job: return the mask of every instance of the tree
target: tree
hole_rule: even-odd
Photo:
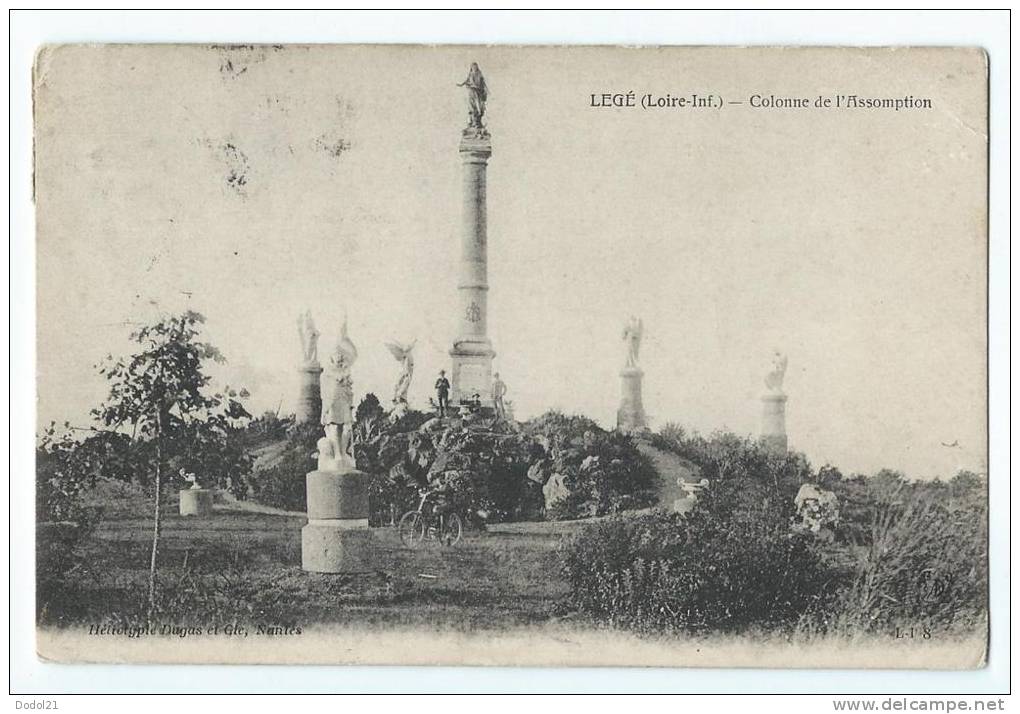
[[[229,390],[224,394],[206,394],[210,378],[203,369],[209,361],[223,362],[224,358],[214,346],[199,340],[199,332],[205,318],[197,312],[187,311],[182,314],[163,318],[132,333],[131,340],[140,346],[140,350],[127,358],[114,359],[110,356],[99,370],[109,381],[109,393],[106,402],[93,412],[97,420],[112,430],[130,429],[132,440],[152,448],[151,464],[154,496],[153,531],[148,588],[149,614],[151,618],[155,605],[158,555],[161,530],[162,491],[166,480],[168,462],[172,457],[192,464],[196,455],[217,453],[216,445],[224,442],[234,421],[250,416],[238,400],[248,394]],[[219,475],[229,477],[232,471],[243,470],[243,458],[239,468],[224,467]]]

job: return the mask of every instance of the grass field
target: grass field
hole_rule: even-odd
[[[305,517],[243,511],[243,504],[221,504],[210,518],[179,517],[174,500],[166,504],[159,562],[162,614],[182,625],[192,619],[249,622],[273,625],[349,623],[391,625],[419,625],[456,629],[499,628],[543,622],[556,616],[557,604],[568,591],[560,570],[560,547],[578,526],[558,524],[516,524],[489,532],[467,531],[458,546],[444,547],[432,542],[411,550],[400,543],[394,528],[374,528],[373,572],[351,576],[308,573],[301,569],[301,532]],[[151,542],[151,520],[144,497],[132,490],[109,486],[92,496],[91,502],[104,508],[104,519],[87,540],[67,592],[58,592],[39,619],[47,624],[135,621],[143,615]]]
[[[417,664],[561,664],[586,665],[868,667],[979,667],[986,651],[983,636],[917,641],[872,636],[847,640],[829,637],[790,638],[767,632],[698,636],[645,636],[603,628],[571,615],[563,604],[569,589],[561,571],[561,549],[584,522],[515,523],[492,526],[488,532],[468,532],[456,547],[431,544],[412,550],[401,545],[393,528],[374,528],[374,571],[354,576],[311,574],[301,570],[300,531],[305,522],[303,515],[253,512],[248,504],[221,504],[210,518],[177,516],[175,498],[167,502],[160,561],[160,593],[154,624],[196,629],[196,636],[160,633],[157,637],[101,637],[88,634],[91,626],[138,626],[146,624],[146,588],[151,540],[150,506],[139,490],[107,482],[90,495],[90,503],[104,508],[104,518],[68,571],[49,581],[40,570],[38,652],[57,661],[392,663]],[[243,638],[218,634],[239,624],[246,632]],[[221,627],[217,636],[207,635],[211,624]]]

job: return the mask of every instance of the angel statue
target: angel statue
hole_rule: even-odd
[[[783,383],[788,361],[786,356],[777,350],[774,353],[772,361],[772,369],[765,375],[765,386],[772,392],[778,394],[783,394]]]
[[[394,389],[393,398],[394,404],[407,404],[407,396],[413,373],[414,367],[413,350],[417,340],[413,340],[410,344],[405,345],[396,341],[384,343],[394,357],[402,366],[402,373]]]
[[[353,388],[351,369],[358,356],[357,349],[348,336],[346,316],[339,340],[322,376],[322,412],[321,421],[325,435],[318,443],[318,470],[341,470],[345,468],[356,468],[351,452],[351,439],[353,423]]]
[[[310,310],[306,310],[303,314],[299,315],[298,320],[298,331],[302,346],[303,357],[306,364],[317,364],[317,344],[320,334],[317,330],[313,321]]]
[[[631,316],[625,324],[622,337],[627,346],[627,351],[625,367],[630,368],[637,368],[640,348],[640,344],[643,333],[643,324],[641,319]]]
[[[469,91],[469,128],[482,129],[482,118],[485,112],[485,106],[487,99],[487,87],[483,76],[477,64],[472,62],[467,78],[456,86],[466,87]]]

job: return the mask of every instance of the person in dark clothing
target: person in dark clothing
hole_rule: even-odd
[[[439,406],[439,417],[445,417],[448,406],[448,397],[450,388],[450,384],[445,375],[445,370],[441,370],[439,374],[439,379],[435,382],[435,387],[437,394]]]

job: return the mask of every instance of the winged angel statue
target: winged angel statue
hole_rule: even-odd
[[[414,370],[414,363],[413,350],[417,340],[413,340],[409,345],[394,341],[384,344],[393,356],[402,366],[402,372],[393,392],[393,400],[395,404],[407,403],[407,397]]]

